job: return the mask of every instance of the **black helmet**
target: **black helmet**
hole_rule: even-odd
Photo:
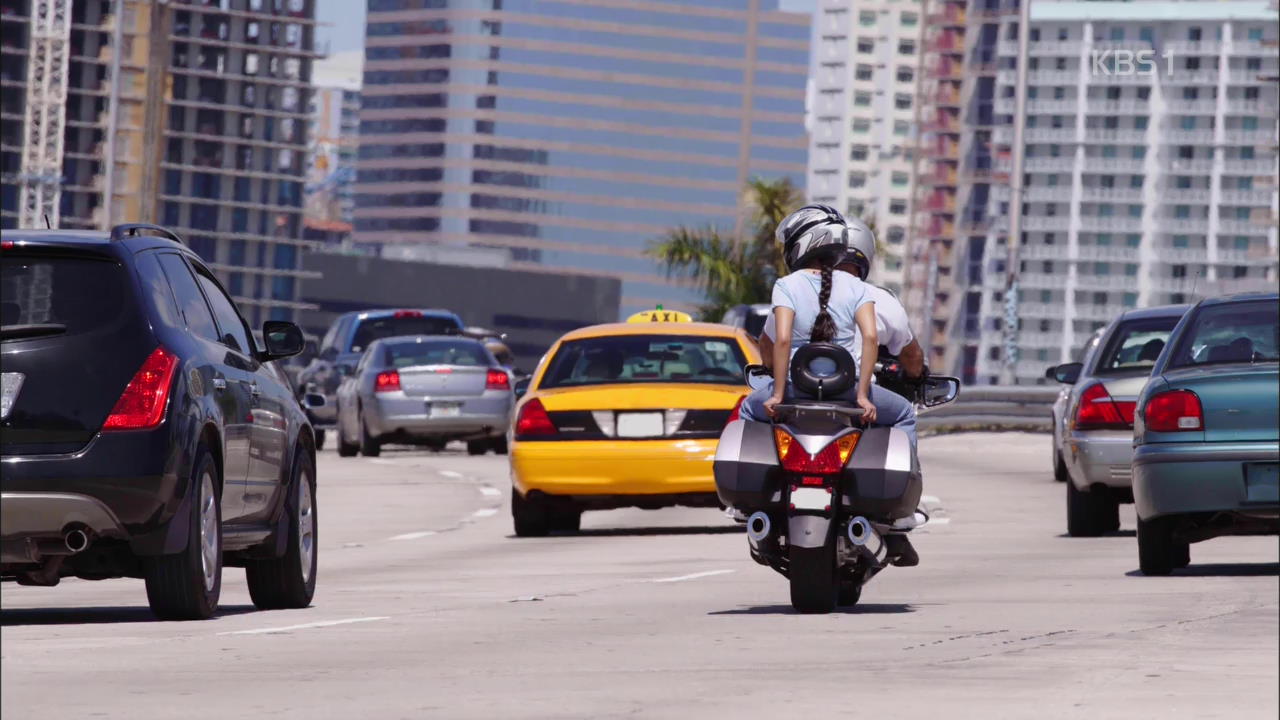
[[[815,259],[825,258],[834,263],[838,261],[848,243],[848,228],[843,217],[837,210],[825,205],[806,205],[790,214],[780,222],[774,236],[783,247],[783,258],[788,268],[793,271],[803,267]]]

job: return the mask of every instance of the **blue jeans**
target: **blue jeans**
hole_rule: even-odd
[[[900,395],[872,383],[870,390],[870,400],[875,405],[877,414],[875,426],[891,426],[907,433],[914,451],[917,443],[916,417],[913,405]],[[766,385],[751,392],[743,402],[739,411],[743,418],[760,422],[771,421],[764,409],[764,403],[773,394],[773,382],[771,378]],[[831,399],[836,399],[853,402],[857,399],[856,386],[848,391]],[[796,399],[792,389],[789,384],[784,394],[784,401],[789,402]]]

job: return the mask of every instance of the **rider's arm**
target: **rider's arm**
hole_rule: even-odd
[[[771,338],[766,334],[762,333],[758,340],[758,344],[762,359],[762,363],[768,368],[772,369],[773,365],[773,358],[774,344]]]
[[[862,336],[862,354],[860,362],[857,394],[860,400],[867,400],[869,397],[871,380],[874,373],[874,367],[877,360],[879,343],[877,333],[874,303],[868,302],[858,308],[855,314],[855,321]]]
[[[922,349],[917,340],[912,339],[901,351],[898,355],[899,360],[907,377],[912,378],[918,378],[922,376],[924,368],[924,354]]]
[[[775,329],[778,340],[772,343],[772,367],[774,374],[774,387],[773,398],[780,401],[787,386],[792,329],[795,313],[793,309],[783,306],[775,306],[773,311],[775,315]]]

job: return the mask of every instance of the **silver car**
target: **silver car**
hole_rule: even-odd
[[[491,449],[502,455],[507,451],[506,433],[514,403],[512,371],[501,366],[482,341],[454,336],[406,336],[381,339],[370,344],[353,371],[341,383],[336,394],[338,453],[343,456],[362,455],[377,456],[385,442],[424,445],[441,451],[449,440],[466,440],[469,454],[480,455]]]
[[[1055,473],[1067,486],[1067,533],[1072,536],[1096,536],[1119,529],[1119,503],[1133,503],[1132,483],[1133,427],[1135,404],[1172,329],[1190,306],[1180,305],[1125,311],[1094,337],[1085,348],[1083,361],[1050,367],[1045,375],[1068,385],[1054,406],[1053,446]]]

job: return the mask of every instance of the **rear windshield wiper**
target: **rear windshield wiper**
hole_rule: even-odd
[[[0,326],[0,340],[7,340],[40,337],[61,334],[67,331],[66,324],[52,323],[37,323],[35,324],[17,324]]]

